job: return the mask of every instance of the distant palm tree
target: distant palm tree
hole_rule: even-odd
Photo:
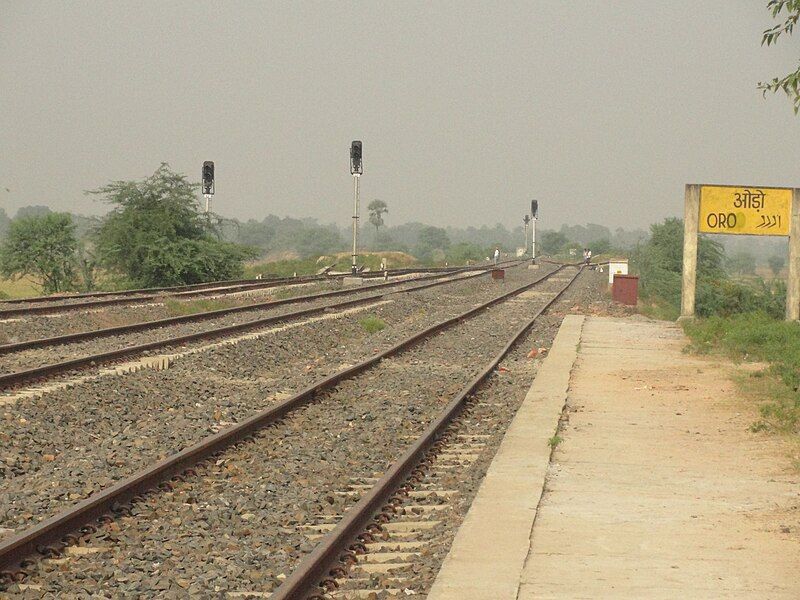
[[[375,199],[369,203],[368,207],[369,215],[369,221],[376,229],[376,239],[378,235],[379,227],[384,226],[384,221],[382,215],[388,213],[388,206],[383,200]]]

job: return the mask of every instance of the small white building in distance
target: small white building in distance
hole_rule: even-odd
[[[608,263],[609,275],[609,284],[612,285],[613,284],[614,276],[618,274],[623,275],[628,275],[628,259],[611,258]]]

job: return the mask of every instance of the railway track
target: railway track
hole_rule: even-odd
[[[282,322],[313,316],[334,310],[342,310],[375,302],[395,293],[414,292],[486,275],[489,271],[482,269],[470,274],[462,275],[465,271],[438,273],[410,281],[395,281],[362,288],[336,290],[195,314],[153,321],[22,342],[0,346],[0,354],[5,354],[78,342],[189,323],[258,310],[266,310],[289,304],[313,301],[343,295],[366,294],[355,298],[250,320],[230,325],[223,325],[196,332],[175,335],[155,341],[134,344],[27,368],[8,373],[0,374],[0,390],[8,390],[26,383],[43,381],[55,375],[87,367],[93,367],[159,349],[183,345],[187,343],[224,337]],[[428,278],[433,279],[422,284],[417,282]],[[392,289],[402,285],[408,286],[398,290]],[[443,279],[454,274],[455,278]],[[370,293],[377,288],[378,292]]]
[[[99,292],[61,296],[48,296],[0,301],[0,320],[17,317],[66,313],[111,307],[160,301],[167,297],[178,299],[224,295],[247,291],[253,291],[277,287],[334,280],[338,280],[346,275],[340,274],[334,275],[320,275],[254,280],[240,280],[183,286],[129,290],[117,292]],[[460,272],[464,270],[486,268],[487,267],[472,267],[397,269],[388,271],[387,276],[392,277],[421,273],[441,273]],[[370,272],[361,275],[366,278],[379,278],[384,276],[384,272]],[[4,307],[19,304],[32,304],[32,306],[20,306]]]
[[[289,285],[308,283],[324,280],[324,277],[313,276],[306,278],[292,278],[273,280],[253,280],[247,283],[214,287],[209,287],[164,293],[141,293],[137,292],[121,295],[115,293],[115,297],[73,302],[60,303],[56,300],[39,303],[33,306],[29,306],[10,308],[0,308],[0,320],[9,318],[60,313],[66,313],[118,306],[160,301],[168,297],[178,299],[227,294],[245,291],[251,291]]]
[[[345,513],[306,526],[311,539],[318,543],[315,549],[271,596],[272,600],[288,600],[336,598],[364,598],[383,590],[398,595],[403,594],[403,571],[412,567],[411,560],[420,556],[426,531],[438,525],[437,513],[448,508],[449,497],[456,492],[440,481],[451,470],[461,470],[476,460],[489,437],[481,427],[469,427],[469,417],[473,416],[470,403],[501,362],[527,333],[537,320],[569,287],[579,275],[579,270],[566,284],[530,317],[511,337],[506,344],[470,382],[459,391],[420,436],[413,441],[403,455],[376,480],[356,480],[338,493],[356,497],[359,501]],[[460,417],[467,417],[467,426],[457,422]],[[383,580],[372,576],[377,573],[384,574]],[[387,578],[393,587],[386,589]]]
[[[0,419],[4,420],[0,458],[0,534],[26,526],[32,513],[37,519],[62,509],[170,453],[198,442],[204,436],[241,420],[306,387],[310,380],[322,378],[387,348],[411,334],[457,314],[537,275],[521,268],[508,271],[505,286],[484,277],[388,298],[373,304],[276,325],[234,337],[177,348],[106,367],[60,377],[44,385],[17,390],[0,399]],[[382,321],[386,327],[377,333],[364,326],[373,318]]]
[[[364,287],[332,290],[237,306],[179,316],[140,322],[49,337],[27,340],[0,345],[0,355],[32,349],[61,345],[83,340],[94,339],[107,336],[117,336],[128,333],[214,318],[226,315],[265,309],[294,303],[298,303],[380,289],[385,289],[415,282],[446,277],[458,274],[463,271],[453,271],[424,276],[410,280],[402,280],[376,284]]]
[[[159,483],[183,472],[197,463],[254,434],[265,426],[287,418],[299,408],[318,398],[325,392],[377,365],[380,361],[407,351],[413,347],[458,324],[466,322],[483,312],[525,292],[553,274],[547,274],[533,282],[519,287],[454,317],[426,329],[396,344],[387,350],[314,383],[305,389],[270,408],[163,461],[87,499],[76,506],[53,517],[6,541],[0,549],[0,564],[13,567],[22,557],[36,553],[36,549],[54,543],[61,548],[44,551],[51,554],[64,550],[61,539],[95,518],[102,517],[114,507],[118,508]],[[8,582],[24,577],[24,571],[11,569],[5,576]],[[67,542],[76,543],[79,537],[66,537]],[[93,534],[87,529],[87,535]]]
[[[281,277],[276,275],[266,277],[261,280],[249,279],[227,280],[185,285],[144,288],[114,291],[103,291],[40,296],[19,298],[0,299],[0,306],[12,305],[16,304],[58,302],[88,298],[115,296],[125,296],[156,293],[200,290],[205,288],[278,281],[297,281],[298,277]],[[418,273],[430,273],[461,269],[461,267],[428,268],[401,268],[388,270],[389,276]],[[367,278],[384,276],[382,271],[372,271],[361,274]],[[326,275],[316,275],[312,276],[301,276],[300,279],[307,278],[324,279]],[[340,274],[332,277],[339,277],[344,276]]]
[[[127,296],[144,294],[198,290],[213,287],[251,283],[261,281],[252,279],[242,279],[238,280],[227,280],[187,285],[144,288],[114,291],[104,291],[50,295],[5,299],[0,300],[0,306],[20,304],[38,304],[52,302],[60,302],[90,298],[99,298],[113,296]],[[288,278],[275,277],[266,277],[263,281],[271,281]]]

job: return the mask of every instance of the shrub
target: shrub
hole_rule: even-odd
[[[114,182],[92,193],[98,194],[115,207],[96,232],[96,251],[102,263],[138,285],[150,287],[197,283],[241,277],[243,261],[256,255],[253,249],[219,240],[215,235],[219,233],[219,223],[213,215],[200,214],[196,200],[196,185],[191,183],[182,175],[172,172],[165,163],[152,176],[142,181],[124,181]]]
[[[229,300],[211,299],[201,299],[185,302],[177,301],[173,299],[169,299],[164,302],[169,316],[179,316],[190,315],[233,307],[235,303]]]
[[[367,333],[372,334],[377,332],[383,330],[386,326],[385,322],[379,318],[373,315],[364,318],[359,322],[363,328]]]

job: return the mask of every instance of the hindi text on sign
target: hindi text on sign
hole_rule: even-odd
[[[784,236],[788,236],[792,196],[792,189],[724,186],[700,186],[700,197],[699,231],[706,233]]]

